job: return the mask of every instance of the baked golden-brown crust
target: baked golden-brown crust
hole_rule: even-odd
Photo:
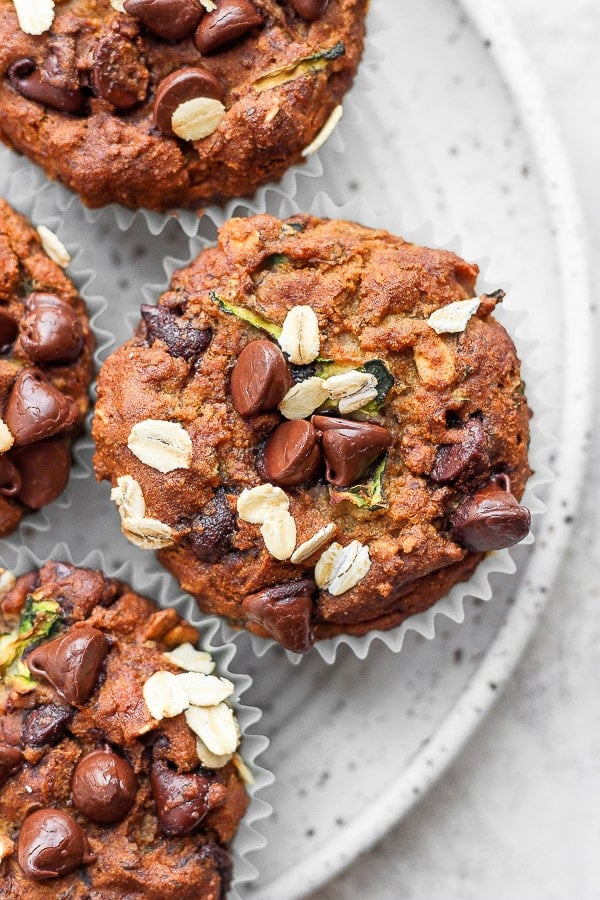
[[[302,161],[302,150],[313,141],[351,84],[362,50],[367,0],[332,0],[321,17],[310,23],[295,13],[289,0],[254,0],[264,23],[230,45],[207,56],[198,51],[190,37],[173,44],[155,36],[134,17],[114,10],[108,0],[71,0],[57,4],[52,28],[38,37],[22,32],[11,0],[0,0],[0,138],[41,165],[49,176],[65,183],[94,208],[115,201],[129,207],[167,210],[179,206],[197,209],[208,203],[253,193],[259,185],[278,179],[291,164]],[[165,77],[180,68],[200,65],[221,83],[226,114],[216,131],[199,141],[189,142],[161,134],[152,120],[157,88]],[[85,101],[79,113],[70,114],[23,96],[11,83],[8,70],[21,60],[32,60],[46,85],[61,90],[83,90]],[[90,89],[100,44],[116,57],[111,78],[138,87],[143,84],[136,106],[122,111]],[[289,67],[289,73],[268,83],[266,77]],[[295,73],[292,67],[308,59]]]
[[[153,900],[168,898],[219,900],[226,895],[231,875],[230,844],[248,804],[247,795],[233,762],[213,771],[199,767],[195,738],[182,715],[152,723],[142,693],[144,682],[156,671],[180,672],[179,668],[163,655],[183,636],[194,643],[197,632],[172,610],[159,611],[151,601],[133,592],[127,584],[105,577],[101,572],[52,561],[19,579],[0,605],[0,631],[12,631],[30,602],[40,609],[46,600],[59,605],[58,618],[48,637],[52,638],[86,628],[99,630],[109,645],[90,698],[74,707],[48,680],[14,680],[3,656],[0,688],[0,897],[39,900],[52,898],[147,898]],[[57,810],[72,815],[86,834],[94,861],[58,878],[34,879],[22,871],[23,850],[18,841],[23,822],[37,809]],[[125,816],[110,825],[93,822],[78,810],[72,791],[74,770],[87,753],[107,749],[126,762],[135,774],[133,804]],[[218,785],[221,804],[210,810],[191,833],[173,835],[161,832],[149,772],[158,763],[174,773],[201,773],[211,785]],[[19,749],[23,757],[9,776],[3,767],[9,750]],[[27,647],[22,657],[25,664],[37,647],[45,646],[45,638]]]
[[[47,496],[59,493],[68,474],[70,445],[81,429],[89,407],[88,388],[92,376],[94,340],[88,321],[86,309],[73,284],[58,265],[47,255],[36,232],[29,222],[0,198],[0,329],[9,340],[0,339],[0,417],[6,422],[9,403],[17,381],[25,372],[35,370],[65,399],[55,398],[58,403],[67,403],[71,408],[64,413],[64,425],[38,442],[27,438],[21,447],[18,441],[6,452],[0,454],[0,536],[10,533],[32,506],[39,508]],[[55,298],[60,309],[60,322],[72,336],[76,328],[75,343],[64,352],[69,359],[47,359],[59,355],[54,347],[41,348],[40,343],[49,339],[47,295]],[[32,484],[39,474],[33,471],[22,453],[25,448],[28,455],[41,449],[41,467],[49,477],[45,484]],[[14,493],[13,465],[20,469],[25,493]],[[61,326],[62,338],[57,329],[56,312],[51,312],[53,335],[64,342],[67,336]],[[42,336],[39,329],[40,316],[46,320],[46,330]]]
[[[153,318],[147,311],[135,336],[108,359],[100,373],[94,426],[96,475],[115,483],[125,474],[139,483],[146,505],[145,514],[170,526],[172,543],[159,551],[160,560],[205,609],[262,635],[273,633],[246,615],[245,597],[300,580],[296,594],[313,596],[312,623],[317,640],[341,633],[361,634],[374,628],[389,628],[438,601],[455,583],[468,577],[484,555],[450,522],[458,507],[481,491],[507,489],[520,498],[527,478],[528,410],[513,342],[491,313],[500,295],[481,296],[479,307],[459,333],[436,333],[426,319],[437,309],[474,296],[477,268],[449,252],[415,246],[387,233],[351,223],[299,215],[284,223],[268,215],[230,221],[220,230],[217,247],[205,250],[190,266],[176,273]],[[265,439],[283,420],[277,410],[242,417],[232,402],[229,377],[245,346],[270,335],[226,310],[226,303],[256,314],[280,327],[292,306],[309,306],[316,314],[321,335],[320,356],[312,365],[290,368],[295,381],[326,372],[331,360],[338,368],[359,369],[367,360],[380,359],[394,379],[381,408],[349,414],[350,419],[366,419],[387,429],[391,438],[382,483],[383,503],[357,504],[318,473],[301,486],[285,487],[299,545],[331,522],[337,527],[333,539],[344,547],[354,540],[369,548],[370,571],[350,589],[336,595],[314,586],[314,568],[323,547],[299,564],[278,560],[267,550],[258,526],[235,515],[241,490],[262,484],[261,454]],[[131,428],[144,419],[178,421],[191,437],[191,466],[162,474],[127,448]],[[205,349],[187,360],[165,330],[166,321],[194,327],[207,336]],[[458,473],[450,474],[446,448],[466,446],[476,438],[474,451],[463,456]],[[202,547],[210,528],[220,530],[218,546]]]

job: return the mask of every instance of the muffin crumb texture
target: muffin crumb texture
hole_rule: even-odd
[[[124,534],[140,547],[159,550],[159,559],[197,599],[202,609],[303,653],[318,639],[390,628],[435,603],[455,584],[469,577],[485,553],[513,545],[529,533],[530,512],[519,504],[529,472],[527,457],[529,412],[514,344],[492,313],[504,294],[476,295],[477,269],[450,252],[415,246],[387,233],[351,223],[297,215],[285,222],[267,215],[229,221],[221,228],[217,244],[175,275],[157,307],[142,306],[142,320],[133,338],[109,357],[101,370],[94,430],[96,475],[111,480]]]
[[[4,569],[0,571],[0,897],[39,900],[46,898],[171,898],[219,900],[229,891],[232,864],[229,847],[248,803],[242,776],[251,777],[237,753],[241,733],[229,701],[234,684],[213,674],[215,666],[209,653],[194,649],[199,633],[172,609],[160,609],[126,585],[96,571],[51,561],[41,568],[16,579]]]

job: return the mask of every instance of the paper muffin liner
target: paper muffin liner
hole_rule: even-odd
[[[496,311],[497,318],[504,324],[517,346],[523,379],[526,383],[528,403],[535,413],[531,421],[530,465],[533,470],[522,501],[532,512],[532,531],[526,539],[514,547],[488,554],[468,581],[455,585],[447,595],[423,613],[411,617],[391,631],[376,630],[360,637],[344,635],[315,643],[312,653],[318,653],[327,663],[334,663],[340,645],[346,645],[360,658],[365,658],[373,641],[379,641],[395,653],[401,651],[407,631],[414,631],[428,639],[435,637],[437,617],[446,617],[455,622],[463,622],[465,601],[477,598],[484,601],[505,599],[515,584],[515,574],[531,551],[537,526],[545,509],[544,498],[545,486],[554,479],[549,464],[554,441],[547,422],[554,408],[547,404],[543,369],[536,367],[536,329],[530,313],[516,307],[508,289],[506,299]],[[462,255],[460,239],[437,234],[431,223],[418,228],[406,226],[399,210],[388,207],[375,209],[358,196],[342,205],[322,192],[308,206],[301,209],[294,199],[283,198],[268,211],[282,219],[302,211],[323,217],[352,220],[371,227],[383,228],[416,244],[447,249]],[[190,238],[185,258],[166,257],[161,281],[148,285],[141,291],[140,302],[155,303],[168,286],[173,271],[186,265],[214,241],[220,220],[214,222],[207,214],[203,229],[210,237],[198,234]],[[121,535],[116,536],[120,524],[118,514],[108,497],[109,485],[105,482],[100,485],[102,512],[99,517],[109,516],[111,540],[129,558],[136,558],[146,570],[156,575],[164,570],[153,554],[133,546]],[[139,308],[128,309],[125,317],[114,304],[109,304],[98,319],[102,328],[114,335],[115,346],[127,341],[139,319]],[[479,259],[481,272],[477,284],[478,293],[491,292],[502,286],[506,290],[507,284],[490,284],[486,280],[487,259]],[[273,641],[249,635],[252,650],[259,658],[278,645]],[[221,621],[223,639],[238,641],[245,632],[234,630],[227,622]],[[298,663],[303,657],[285,650],[290,661]],[[102,360],[108,350],[106,346],[98,352]]]
[[[76,194],[58,182],[49,180],[42,169],[21,155],[0,147],[0,168],[10,178],[25,178],[32,193],[46,195],[45,200],[55,213],[63,217],[82,212],[84,220],[91,226],[108,220],[116,224],[120,231],[127,232],[141,220],[152,235],[161,235],[171,222],[177,222],[184,234],[190,237],[199,233],[205,216],[213,223],[221,224],[234,215],[247,215],[266,211],[273,203],[285,198],[292,199],[296,197],[303,203],[318,190],[319,180],[325,178],[330,190],[339,168],[339,158],[351,144],[363,121],[363,111],[369,106],[369,95],[375,88],[377,66],[383,55],[380,44],[385,25],[385,14],[373,4],[367,15],[367,31],[364,51],[353,85],[342,101],[344,111],[343,118],[325,144],[302,164],[290,166],[280,181],[261,186],[252,197],[230,199],[222,206],[212,205],[200,212],[182,209],[177,209],[165,214],[142,209],[134,211],[115,203],[95,210],[85,207]]]
[[[258,708],[243,703],[240,697],[252,687],[252,677],[232,669],[238,650],[232,642],[224,644],[219,638],[219,623],[216,618],[202,616],[190,596],[178,592],[176,583],[164,572],[148,571],[129,560],[116,567],[107,565],[103,553],[95,550],[80,558],[73,554],[66,543],[57,543],[47,555],[39,556],[29,547],[12,543],[9,538],[0,549],[0,565],[18,576],[39,567],[49,560],[65,561],[77,566],[100,570],[108,576],[126,582],[139,594],[152,598],[162,607],[170,606],[200,630],[200,648],[211,653],[216,662],[218,675],[227,677],[235,686],[233,703],[242,734],[240,752],[254,779],[253,783],[245,786],[251,800],[246,814],[242,820],[231,848],[234,867],[232,887],[228,897],[232,900],[241,900],[245,887],[257,878],[258,871],[251,858],[259,850],[266,846],[266,840],[260,830],[260,822],[272,814],[272,807],[258,795],[274,782],[274,776],[257,761],[269,745],[268,739],[256,731],[262,713]]]
[[[95,270],[89,265],[91,258],[85,255],[78,244],[73,242],[73,233],[61,219],[53,205],[50,192],[38,191],[36,175],[32,168],[15,173],[0,167],[0,195],[19,213],[25,216],[34,227],[44,225],[59,236],[73,259],[64,272],[74,284],[87,309],[89,321],[97,343],[96,353],[101,351],[111,336],[102,329],[98,321],[106,306],[106,300],[94,292],[93,283],[96,276]],[[86,421],[84,433],[73,444],[71,450],[72,463],[69,481],[64,492],[52,503],[35,512],[30,512],[24,516],[11,538],[25,540],[35,532],[48,532],[58,511],[63,514],[72,506],[73,483],[90,477],[91,471],[89,464],[91,441],[89,430],[90,413]]]

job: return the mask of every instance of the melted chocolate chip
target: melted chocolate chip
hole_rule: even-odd
[[[70,362],[77,358],[81,352],[84,342],[82,323],[75,311],[65,304],[36,304],[23,323],[23,331],[21,337],[21,346],[35,363],[47,363]]]
[[[42,809],[30,814],[23,823],[18,842],[18,862],[25,875],[36,880],[59,877],[67,874],[82,865],[95,861],[96,857],[91,852],[86,834],[70,814],[54,809]]]
[[[203,15],[203,8],[194,0],[125,0],[124,5],[126,11],[140,20],[153,33],[167,41],[180,41],[192,35]]]
[[[473,418],[468,421],[458,434],[460,441],[454,444],[442,445],[438,447],[430,475],[431,480],[437,483],[448,483],[460,479],[464,481],[488,469],[490,464],[489,447],[489,439],[483,424],[477,419]]]
[[[24,745],[37,747],[45,745],[53,745],[63,738],[74,711],[66,706],[60,706],[53,704],[47,704],[24,713],[22,729],[22,738]]]
[[[19,93],[29,99],[62,112],[75,113],[80,111],[84,103],[84,96],[81,90],[77,89],[73,90],[58,86],[43,78],[33,59],[29,58],[24,58],[13,63],[8,70],[8,77],[13,88]]]
[[[90,753],[82,758],[75,769],[72,780],[72,796],[74,806],[91,821],[106,824],[117,822],[127,814],[133,805],[137,790],[137,782],[133,769],[126,760],[109,750],[98,750]]]
[[[47,679],[66,700],[73,705],[79,706],[86,702],[93,692],[102,666],[109,649],[107,640],[102,632],[88,625],[74,626],[60,637],[52,641],[43,644],[33,650],[27,658],[27,664],[33,675]]]
[[[77,405],[65,396],[45,378],[44,374],[37,368],[29,367],[22,370],[15,381],[10,394],[5,412],[4,419],[15,439],[15,446],[21,446],[39,441],[68,429],[75,423],[78,413]]]
[[[322,447],[326,462],[326,479],[336,486],[344,486],[352,484],[363,474],[372,462],[390,446],[392,439],[387,429],[371,423],[321,416],[312,416],[312,422],[321,438]]]
[[[118,110],[129,110],[142,103],[146,98],[150,75],[141,58],[138,50],[132,42],[116,34],[112,34],[98,42],[94,50],[91,77],[91,84],[95,94],[110,103]]]
[[[203,17],[196,31],[194,41],[196,46],[201,53],[208,55],[217,51],[243,36],[255,27],[262,23],[262,17],[250,0],[220,0],[217,8]]]
[[[177,70],[165,78],[160,84],[156,93],[154,108],[154,121],[156,125],[164,134],[174,137],[176,136],[172,128],[172,118],[174,113],[181,104],[190,100],[198,98],[211,98],[222,101],[223,97],[223,89],[217,78],[205,68],[190,66]]]
[[[230,551],[232,538],[236,527],[236,515],[231,509],[223,492],[217,492],[212,499],[194,519],[192,530],[188,539],[190,547],[197,558],[204,562],[215,562]]]
[[[245,417],[276,409],[290,386],[290,378],[284,356],[276,344],[267,340],[256,340],[247,344],[240,354],[231,374],[230,385],[232,403],[237,411]]]
[[[156,804],[158,821],[162,832],[167,835],[182,835],[192,831],[211,809],[223,804],[226,796],[226,787],[198,773],[180,774],[171,769],[162,761],[154,761],[151,770],[151,785]]]
[[[494,480],[463,502],[454,513],[450,521],[454,539],[469,549],[482,552],[501,549],[512,546],[522,540],[528,534],[530,526],[530,511],[525,507],[520,505],[510,491],[510,482],[506,476],[497,476]]]
[[[325,12],[328,6],[329,0],[290,0],[291,4],[294,9],[300,16],[309,21],[314,21],[320,18]]]
[[[18,332],[19,328],[18,324],[14,318],[5,309],[0,309],[0,348],[7,346],[13,342]]]
[[[271,433],[265,445],[262,466],[266,480],[282,486],[296,486],[305,482],[315,476],[321,465],[321,454],[314,425],[304,420],[292,420],[283,423]]]
[[[151,345],[156,340],[162,340],[166,345],[171,356],[183,358],[189,362],[196,362],[211,343],[213,333],[211,328],[199,329],[182,319],[174,313],[161,307],[141,305],[141,314],[145,322],[147,339]]]
[[[72,309],[69,303],[53,293],[35,291],[29,294],[25,302],[25,310],[29,313],[43,307],[56,307]]]
[[[15,496],[21,489],[22,483],[20,473],[8,457],[0,455],[0,492],[6,496]]]
[[[313,646],[314,638],[312,619],[313,615],[313,599],[317,591],[316,584],[308,579],[303,579],[268,588],[245,597],[242,603],[242,609],[248,620],[259,624],[277,641],[285,648],[297,653],[305,653]]]
[[[16,493],[19,501],[32,509],[39,509],[56,499],[64,490],[68,481],[70,469],[70,455],[68,449],[59,441],[50,440],[29,445],[12,452],[12,459],[18,471],[20,486]]]
[[[0,743],[0,785],[4,784],[9,777],[19,770],[23,763],[24,757],[21,751],[14,747],[4,743]]]

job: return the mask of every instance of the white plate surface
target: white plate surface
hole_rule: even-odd
[[[253,857],[261,873],[245,894],[265,900],[292,900],[309,894],[375,842],[420,797],[469,737],[511,672],[536,623],[569,536],[568,517],[576,503],[586,447],[590,350],[589,304],[579,219],[566,164],[526,59],[499,7],[489,0],[373,0],[372,35],[358,90],[338,133],[320,155],[325,178],[299,178],[299,201],[308,209],[323,188],[339,202],[356,195],[368,197],[376,222],[398,232],[413,231],[432,221],[431,242],[446,245],[458,234],[462,253],[467,259],[488,259],[485,281],[508,287],[507,311],[528,310],[519,334],[521,347],[538,342],[527,358],[536,371],[536,422],[557,438],[554,447],[540,452],[557,477],[543,492],[548,514],[537,521],[535,549],[518,551],[518,575],[496,578],[492,602],[467,602],[464,624],[437,617],[435,641],[409,633],[400,654],[374,642],[365,661],[343,647],[333,667],[313,653],[295,667],[276,647],[257,660],[245,634],[235,639],[240,651],[231,668],[250,671],[255,683],[243,700],[265,710],[260,729],[273,740],[261,761],[278,776],[274,787],[262,795],[276,808],[272,819],[260,825],[269,845]],[[175,222],[154,239],[139,215],[125,234],[120,233],[113,210],[100,213],[93,228],[76,200],[58,217],[52,188],[36,204],[37,219],[56,229],[66,244],[84,246],[82,262],[99,270],[90,288],[123,308],[123,334],[137,317],[142,284],[163,282],[163,256],[187,257],[189,243]],[[57,504],[48,512],[49,528],[40,531],[33,519],[20,532],[40,556],[59,540],[69,539],[74,559],[83,558],[90,549],[101,548],[113,567],[127,557],[145,562],[118,534],[106,487],[98,488],[91,478],[81,478],[70,485],[71,509]],[[8,151],[0,150],[0,191],[14,198],[22,184],[24,212],[30,173],[12,181],[17,165]],[[277,212],[277,194],[264,193]]]

